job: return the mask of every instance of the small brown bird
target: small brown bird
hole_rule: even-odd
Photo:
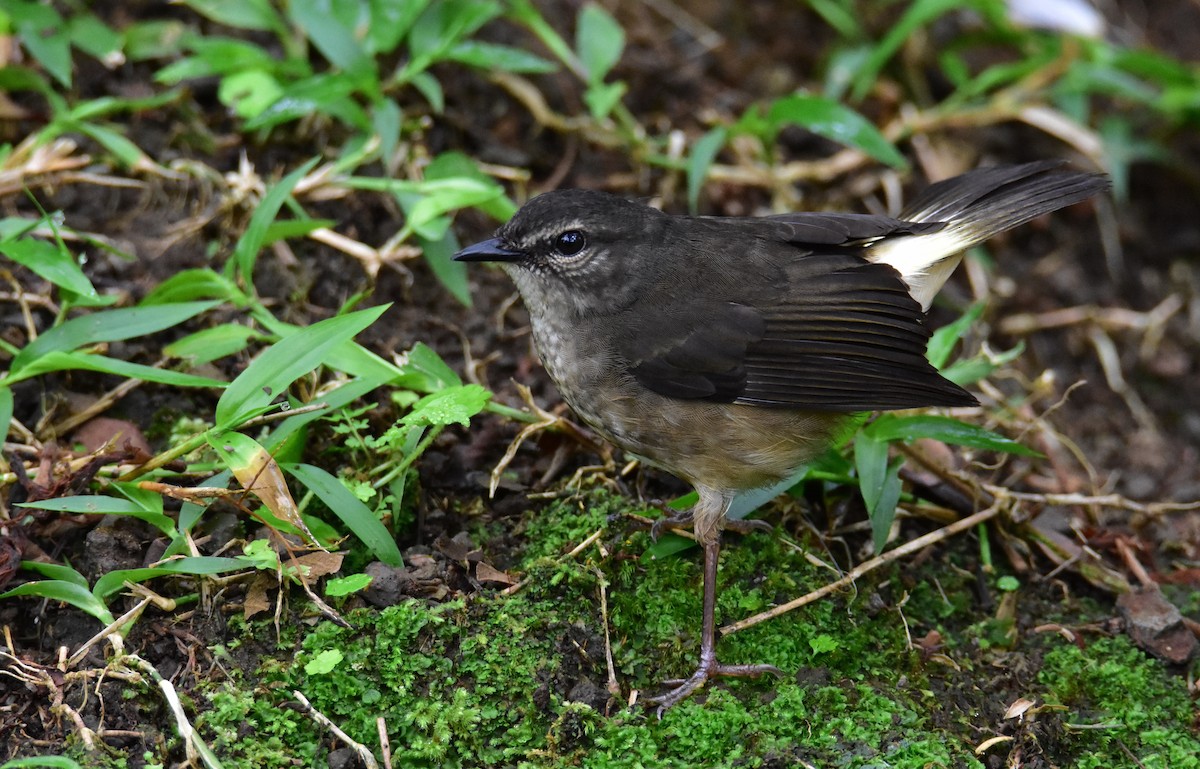
[[[1015,166],[984,168],[932,185],[896,218],[850,213],[796,213],[756,218],[674,216],[601,192],[578,190],[551,191],[532,199],[490,239],[459,251],[456,260],[498,262],[514,281],[528,309],[538,353],[564,399],[585,423],[616,446],[689,482],[699,494],[694,508],[669,523],[691,523],[704,552],[702,633],[699,665],[691,677],[652,701],[667,709],[715,677],[780,673],[773,665],[723,664],[717,661],[714,608],[720,538],[730,503],[738,492],[775,485],[822,452],[854,412],[976,404],[975,397],[940,375],[926,360],[925,311],[959,262],[963,250],[995,234],[1094,195],[1109,186],[1104,176],[1067,170],[1053,161]]]

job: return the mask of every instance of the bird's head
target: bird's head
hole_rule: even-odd
[[[520,209],[508,223],[498,229],[494,237],[463,249],[453,257],[459,261],[496,262],[511,276],[530,310],[537,314],[553,306],[583,316],[616,312],[635,299],[640,276],[650,269],[668,217],[655,209],[598,191],[580,190],[560,190],[539,195]]]

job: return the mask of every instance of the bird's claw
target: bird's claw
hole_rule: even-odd
[[[678,704],[702,687],[711,679],[721,677],[754,677],[769,674],[778,678],[784,675],[779,668],[768,664],[747,664],[729,665],[719,664],[714,662],[710,665],[701,664],[688,679],[664,682],[672,688],[662,694],[646,699],[649,704],[657,704],[656,715],[660,720],[666,710]]]

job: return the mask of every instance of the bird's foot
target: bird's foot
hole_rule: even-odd
[[[651,503],[661,511],[664,517],[655,520],[650,526],[650,534],[653,541],[657,541],[662,534],[670,529],[681,528],[690,528],[694,520],[694,515],[691,509],[681,511],[670,507],[664,503],[657,501]],[[773,527],[765,521],[757,519],[747,520],[725,520],[721,528],[743,535],[756,531],[763,532],[773,532]]]
[[[668,681],[664,684],[673,687],[664,693],[647,699],[649,703],[658,705],[656,715],[660,719],[666,710],[678,704],[702,687],[711,679],[721,677],[749,678],[769,674],[779,678],[783,675],[779,668],[768,664],[744,664],[728,665],[717,663],[715,658],[707,663],[703,662],[688,679]]]

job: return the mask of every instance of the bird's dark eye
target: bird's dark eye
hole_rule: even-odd
[[[573,256],[578,254],[583,250],[586,245],[586,238],[584,233],[579,230],[567,230],[556,237],[554,245],[555,250],[559,255],[566,256]]]

